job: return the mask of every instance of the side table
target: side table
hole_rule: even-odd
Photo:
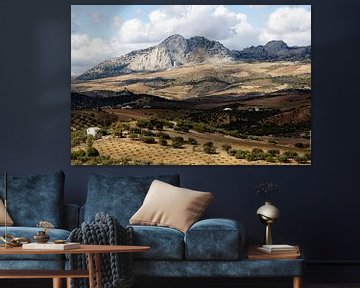
[[[257,261],[285,261],[284,266],[290,266],[295,264],[293,260],[304,261],[303,257],[300,252],[299,248],[299,253],[293,254],[285,253],[269,254],[258,251],[257,248],[259,246],[250,246],[248,250],[247,257],[248,260]],[[293,275],[291,275],[293,284],[292,287],[295,288],[301,288],[302,284],[302,270],[301,272],[297,272]]]

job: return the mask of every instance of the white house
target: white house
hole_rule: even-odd
[[[95,137],[99,130],[100,132],[101,128],[97,127],[90,127],[88,128],[87,129],[87,135],[91,135]]]
[[[232,111],[232,108],[228,107],[226,107],[222,109],[224,110],[222,111]]]

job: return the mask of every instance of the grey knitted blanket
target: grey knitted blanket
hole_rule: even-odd
[[[96,214],[94,222],[88,223],[85,222],[81,224],[81,228],[76,228],[70,233],[69,240],[72,242],[79,242],[83,244],[112,245],[133,245],[133,230],[131,227],[125,228],[120,225],[115,218],[103,212]],[[104,288],[128,288],[134,285],[133,264],[133,257],[132,253],[111,253],[107,254],[101,254],[101,264],[102,286]],[[72,254],[67,257],[70,259],[70,268],[78,270],[86,270],[88,261],[87,256],[82,254]],[[88,279],[73,279],[71,287],[74,288],[89,288]]]

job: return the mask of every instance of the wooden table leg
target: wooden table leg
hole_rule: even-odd
[[[95,256],[95,262],[96,276],[97,284],[97,288],[102,288],[102,284],[101,271],[101,256],[98,252]]]
[[[53,288],[62,288],[62,279],[60,278],[53,278]]]
[[[293,278],[293,288],[301,288],[302,284],[302,278],[298,276],[294,277]]]
[[[90,253],[88,253],[88,263],[89,279],[89,288],[95,288],[94,277],[94,263],[93,258],[94,254]]]
[[[66,286],[67,288],[71,288],[71,278],[66,278]]]

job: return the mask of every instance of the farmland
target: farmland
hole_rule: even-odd
[[[310,144],[311,134],[311,100],[310,63],[294,62],[256,62],[227,65],[221,68],[208,65],[200,65],[150,73],[138,73],[94,80],[73,82],[72,87],[72,164],[89,165],[258,165],[278,165],[311,164]],[[102,128],[89,145],[85,130],[90,127]],[[97,150],[98,154],[90,157],[86,152],[89,148]]]

